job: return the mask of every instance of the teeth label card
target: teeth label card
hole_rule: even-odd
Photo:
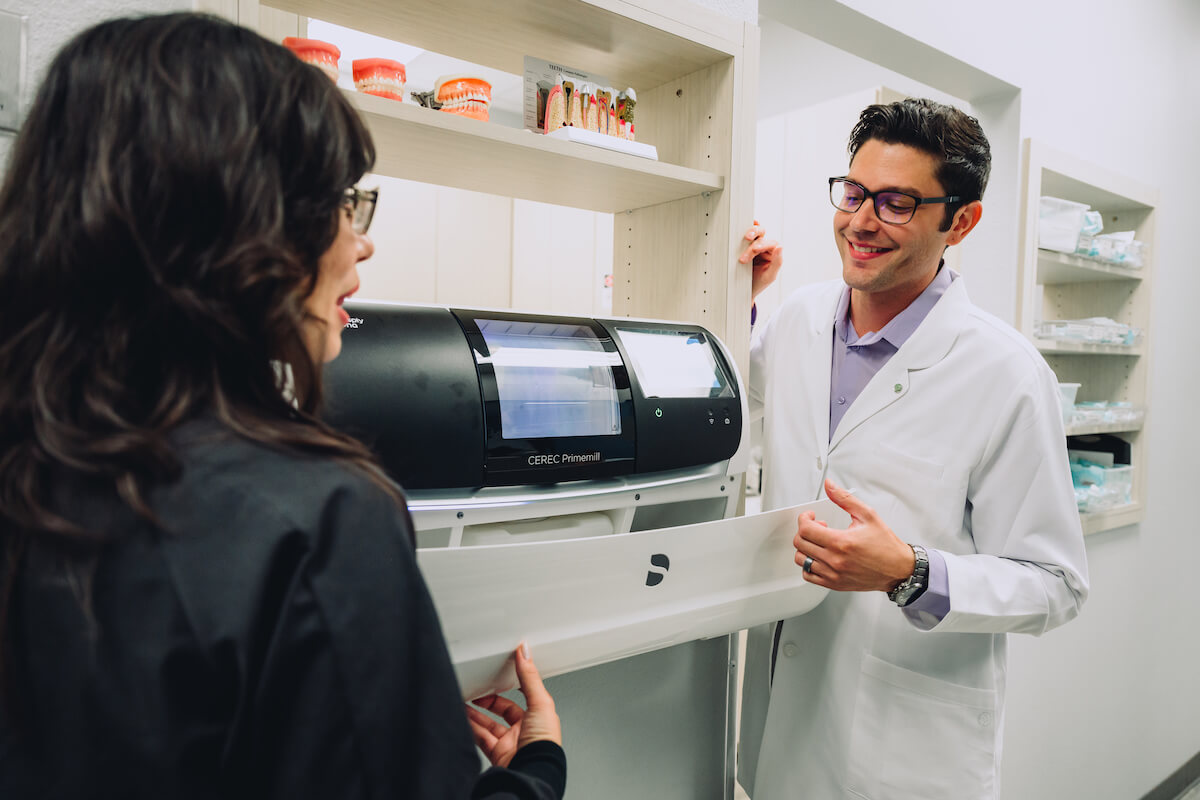
[[[589,112],[596,121],[595,127],[599,127],[600,112],[598,108],[587,108],[584,104],[595,104],[598,93],[612,101],[616,94],[609,79],[603,76],[526,55],[524,59],[523,113],[525,129],[540,133],[545,132],[545,122],[549,113],[553,129],[574,123],[576,127],[592,127]],[[607,123],[607,108],[604,114]]]

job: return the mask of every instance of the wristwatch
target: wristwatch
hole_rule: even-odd
[[[888,598],[899,606],[904,607],[909,605],[922,595],[928,586],[929,572],[929,564],[927,552],[921,545],[910,545],[914,553],[915,561],[913,573],[888,593]]]

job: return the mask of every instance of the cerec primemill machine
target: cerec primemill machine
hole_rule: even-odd
[[[732,798],[737,657],[734,630],[806,612],[823,598],[824,590],[804,582],[791,559],[796,514],[783,512],[733,519],[749,447],[746,395],[735,366],[721,342],[698,325],[625,319],[611,320],[361,302],[348,304],[342,355],[325,370],[329,421],[370,445],[407,495],[416,530],[418,559],[434,600],[464,694],[467,698],[516,685],[509,654],[520,641],[527,641],[562,717],[572,800],[635,798],[693,800]]]

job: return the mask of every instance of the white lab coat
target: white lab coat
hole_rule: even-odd
[[[955,280],[916,331],[854,401],[829,439],[829,394],[834,315],[843,284],[839,281],[805,287],[790,296],[755,339],[751,356],[751,401],[764,409],[764,509],[776,508],[820,497],[824,477],[855,491],[901,539],[944,552],[952,607],[944,620],[912,621],[882,593],[832,592],[814,611],[783,624],[773,685],[768,687],[772,625],[752,631],[747,658],[739,778],[754,800],[861,798],[872,800],[969,800],[998,797],[1008,632],[1040,634],[1076,616],[1087,594],[1086,558],[1067,460],[1056,378],[1037,351],[1013,328],[970,304],[962,278]]]

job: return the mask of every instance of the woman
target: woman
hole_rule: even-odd
[[[106,22],[79,35],[56,57],[17,140],[0,197],[0,686],[0,797],[559,798],[566,777],[553,703],[525,654],[515,656],[529,711],[495,696],[477,702],[513,723],[511,729],[472,709],[475,740],[495,764],[483,776],[433,607],[415,564],[411,526],[400,494],[361,445],[320,423],[321,363],[338,355],[344,313],[339,304],[358,287],[356,265],[373,251],[366,233],[375,196],[352,188],[374,161],[373,143],[354,111],[324,75],[253,33],[216,19],[187,14]]]

